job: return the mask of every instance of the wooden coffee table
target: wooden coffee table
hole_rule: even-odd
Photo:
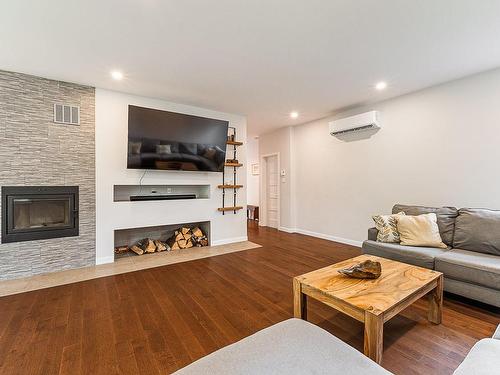
[[[314,271],[293,278],[294,303],[294,316],[298,318],[307,319],[306,295],[313,298],[364,323],[364,354],[379,364],[382,360],[383,344],[383,324],[424,295],[429,294],[429,303],[428,320],[436,324],[440,324],[442,316],[443,274],[439,272],[387,259],[369,255],[363,255]],[[377,279],[353,279],[338,273],[337,270],[351,266],[368,259],[381,262],[382,268],[382,275]]]

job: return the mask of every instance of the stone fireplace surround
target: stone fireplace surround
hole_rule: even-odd
[[[95,239],[95,90],[91,87],[51,80],[18,73],[0,71],[0,181],[3,186],[79,186],[79,235],[74,237],[53,238],[26,242],[1,243],[0,280],[4,280],[30,276],[38,274],[94,265],[96,256]],[[54,124],[53,119],[53,110],[55,102],[80,106],[80,125]]]

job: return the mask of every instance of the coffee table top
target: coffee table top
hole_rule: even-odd
[[[350,309],[362,312],[367,310],[376,315],[387,312],[402,303],[428,287],[429,292],[442,274],[439,272],[387,259],[370,255],[362,255],[296,277],[295,279],[301,284],[305,294],[313,293],[326,303],[329,298],[345,305],[345,312],[349,313]],[[380,262],[382,267],[381,276],[377,279],[357,279],[348,277],[337,272],[338,270],[352,266],[368,259]]]

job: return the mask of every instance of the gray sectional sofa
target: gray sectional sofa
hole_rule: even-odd
[[[321,328],[301,319],[292,318],[276,324],[262,330],[235,343],[218,350],[178,371],[173,375],[199,375],[206,374],[229,375],[299,374],[324,375],[331,374],[354,375],[368,374],[373,375],[388,375],[392,374],[355,349]]]
[[[199,375],[206,374],[229,375],[287,375],[291,374],[312,375],[388,375],[392,374],[358,351],[321,328],[303,320],[292,318],[279,323],[258,332],[235,343],[218,350],[174,373],[176,375]],[[453,375],[485,375],[496,374],[500,366],[500,325],[492,339],[483,339],[476,343],[459,368],[455,371]]]
[[[417,215],[431,212],[436,213],[439,230],[443,241],[448,247],[447,249],[407,246],[397,244],[377,242],[377,230],[373,228],[368,229],[368,240],[363,242],[362,249],[364,253],[375,255],[443,272],[445,278],[444,289],[449,292],[496,306],[500,308],[500,211],[482,209],[445,207],[437,208],[396,204],[392,209],[392,213],[404,212],[408,215]]]

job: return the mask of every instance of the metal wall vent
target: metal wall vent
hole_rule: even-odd
[[[54,104],[54,123],[68,124],[73,125],[80,125],[80,107],[61,104]]]

